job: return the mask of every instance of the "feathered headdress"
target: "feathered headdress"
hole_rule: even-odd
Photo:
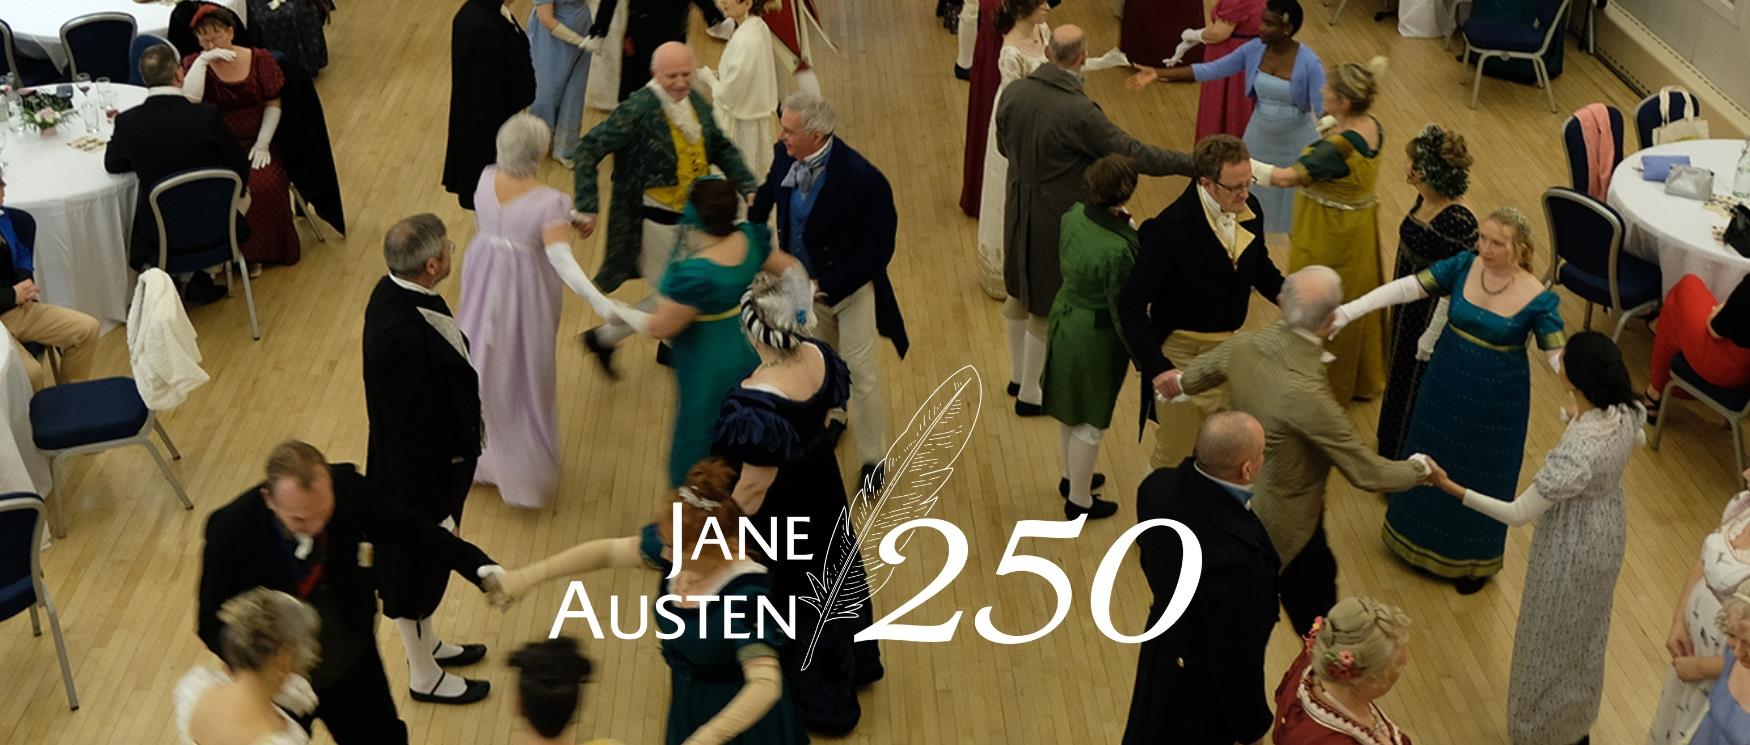
[[[792,349],[811,331],[815,323],[814,304],[814,288],[805,271],[800,266],[793,266],[777,276],[763,274],[756,278],[742,299],[742,320],[744,328],[750,338],[775,349]]]

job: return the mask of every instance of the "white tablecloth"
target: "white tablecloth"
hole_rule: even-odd
[[[1725,217],[1703,208],[1703,202],[1664,194],[1664,183],[1644,180],[1639,170],[1640,158],[1648,154],[1690,156],[1691,164],[1714,171],[1714,194],[1729,196],[1737,162],[1744,146],[1744,140],[1707,140],[1673,143],[1645,149],[1625,159],[1614,171],[1607,201],[1624,218],[1626,233],[1624,247],[1629,254],[1659,264],[1665,291],[1687,274],[1695,274],[1704,281],[1716,297],[1724,299],[1750,271],[1750,261],[1714,238],[1714,229],[1726,225]]]
[[[80,310],[101,320],[107,329],[125,322],[134,283],[128,264],[128,246],[137,199],[137,178],[132,174],[110,174],[103,169],[103,149],[86,152],[69,147],[68,142],[85,134],[75,116],[58,127],[55,137],[13,133],[0,126],[5,138],[6,206],[30,212],[38,222],[35,250],[35,274],[44,302]],[[114,85],[118,109],[127,110],[144,101],[145,89],[126,85]]]
[[[1398,29],[1401,36],[1408,38],[1444,38],[1452,33],[1456,25],[1456,7],[1461,0],[1400,0],[1398,8]]]
[[[65,69],[66,57],[60,38],[61,27],[68,21],[80,16],[100,12],[124,12],[134,16],[137,26],[136,32],[166,38],[172,5],[163,2],[137,3],[132,0],[0,0],[0,20],[4,20],[12,27],[18,54],[51,60],[57,68]],[[214,0],[239,14],[239,19],[247,23],[246,0]]]
[[[32,395],[31,386],[11,336],[4,326],[0,324],[0,493],[31,492],[41,495],[49,493],[51,472],[48,461],[35,447],[29,420],[29,406]]]

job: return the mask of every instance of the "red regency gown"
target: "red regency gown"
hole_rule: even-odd
[[[296,264],[300,260],[301,244],[293,221],[289,197],[289,181],[284,170],[280,153],[274,147],[271,162],[264,168],[252,169],[246,186],[251,198],[250,209],[246,216],[252,236],[239,247],[245,259],[252,264],[265,263],[284,265]],[[267,101],[279,98],[284,82],[282,71],[269,50],[253,48],[250,73],[243,81],[225,82],[209,67],[203,102],[218,107],[227,128],[246,153],[254,146],[261,124]],[[198,55],[190,54],[182,60],[186,72]]]

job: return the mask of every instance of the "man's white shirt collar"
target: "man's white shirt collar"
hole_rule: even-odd
[[[147,96],[163,96],[167,95],[184,96],[184,90],[177,86],[152,86],[147,89]]]
[[[435,290],[403,279],[390,273],[389,277],[394,283],[404,289],[415,292],[427,295],[435,296],[439,294]]]

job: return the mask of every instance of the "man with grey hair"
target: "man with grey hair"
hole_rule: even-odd
[[[1250,506],[1265,527],[1284,565],[1278,585],[1283,605],[1298,635],[1306,636],[1314,620],[1336,603],[1336,562],[1328,546],[1322,524],[1326,480],[1333,466],[1359,489],[1372,492],[1398,492],[1425,481],[1431,472],[1429,458],[1419,453],[1403,461],[1385,460],[1360,438],[1330,390],[1324,367],[1330,356],[1322,349],[1342,300],[1341,279],[1332,269],[1314,264],[1286,277],[1279,298],[1283,318],[1267,328],[1236,334],[1181,369],[1169,372],[1162,393],[1195,395],[1226,384],[1230,408],[1256,416],[1266,435],[1266,460],[1259,472]]]
[[[1017,397],[1015,412],[1022,417],[1043,414],[1040,380],[1045,361],[1046,318],[1062,283],[1059,261],[1060,220],[1070,207],[1085,198],[1083,174],[1099,158],[1116,153],[1130,156],[1140,174],[1194,176],[1191,156],[1142,143],[1119,129],[1083,91],[1081,72],[1088,62],[1086,36],[1078,26],[1064,25],[1052,30],[1047,64],[1005,88],[996,113],[997,149],[1008,161],[1004,222],[1004,283],[1007,296],[1002,311],[1007,321],[1012,370],[1010,392]]]
[[[1201,546],[1203,571],[1198,589],[1181,618],[1164,633],[1142,644],[1124,741],[1127,745],[1160,742],[1207,743],[1260,743],[1271,727],[1272,715],[1265,687],[1265,651],[1277,617],[1275,586],[1281,562],[1262,523],[1249,508],[1255,482],[1266,461],[1264,428],[1253,416],[1231,410],[1210,415],[1196,435],[1196,453],[1175,466],[1154,471],[1137,490],[1138,522],[1170,518],[1183,524],[1196,535]],[[1151,628],[1176,596],[1184,560],[1182,543],[1173,531],[1154,528],[1137,537],[1142,567],[1154,596],[1146,626]]]
[[[862,465],[859,483],[877,489],[886,474],[881,466],[887,447],[887,415],[879,378],[878,334],[891,340],[902,360],[910,345],[887,269],[895,250],[897,215],[889,180],[836,132],[836,117],[830,104],[816,94],[801,92],[788,96],[782,106],[780,142],[774,146],[773,164],[749,211],[749,221],[763,224],[776,207],[779,245],[798,259],[818,286],[816,335],[835,348],[849,367],[852,383],[848,417]],[[840,411],[829,428],[835,438],[847,429]]]
[[[451,274],[454,247],[440,218],[422,213],[395,223],[384,238],[384,256],[390,273],[376,284],[364,315],[363,366],[368,434],[367,471],[379,494],[396,500],[419,520],[456,532],[485,440],[478,379],[468,355],[468,342],[436,286]],[[472,664],[485,657],[485,646],[445,644],[433,629],[431,619],[445,592],[449,569],[413,545],[385,545],[376,554],[383,614],[395,620],[408,659],[411,696],[415,701],[457,704],[477,702],[488,694],[489,682],[448,675],[441,667]]]
[[[651,58],[652,77],[580,140],[574,153],[576,223],[587,238],[599,224],[598,174],[602,160],[613,154],[612,198],[602,265],[593,280],[603,293],[613,293],[625,280],[638,275],[648,283],[651,292],[635,306],[646,313],[655,307],[657,291],[678,234],[679,223],[694,182],[717,166],[742,194],[751,196],[758,184],[746,167],[738,148],[718,127],[710,104],[692,87],[696,57],[684,43],[668,42],[656,48]],[[631,326],[616,319],[583,334],[583,341],[610,377],[618,378],[610,357],[618,343],[634,332]],[[666,360],[666,346],[659,346],[658,361]]]

